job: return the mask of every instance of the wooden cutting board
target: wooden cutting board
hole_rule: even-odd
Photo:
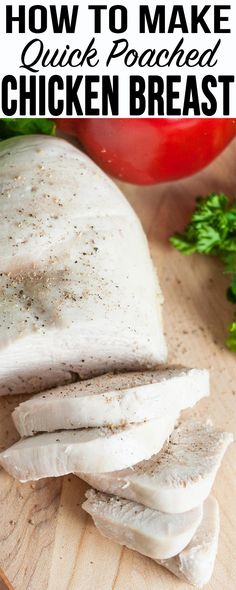
[[[198,256],[185,258],[173,250],[168,243],[168,236],[183,227],[189,217],[194,205],[194,196],[212,191],[224,191],[232,197],[236,197],[236,141],[218,160],[203,172],[190,179],[168,185],[146,188],[122,187],[141,219],[148,237],[153,257],[156,264],[165,298],[164,318],[169,348],[169,362],[210,368],[212,390],[211,399],[201,402],[193,414],[197,416],[211,416],[219,427],[235,432],[236,400],[236,357],[225,348],[226,327],[232,317],[233,307],[226,301],[225,292],[227,281],[218,262]],[[86,485],[74,476],[22,485],[17,483],[2,470],[0,474],[0,566],[11,582],[15,590],[139,590],[186,590],[189,586],[181,582],[150,560],[106,540],[97,533],[91,520],[81,509]],[[219,549],[214,575],[206,590],[236,590],[236,563],[235,559],[236,543],[236,448],[231,445],[213,490],[221,506],[221,527]],[[17,439],[9,414],[19,399],[5,398],[0,401],[0,446],[4,448]]]

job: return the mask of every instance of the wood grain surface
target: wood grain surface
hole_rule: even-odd
[[[236,357],[225,348],[226,327],[232,317],[233,309],[224,296],[228,278],[223,276],[221,265],[216,261],[198,256],[185,258],[173,250],[168,243],[169,235],[182,228],[189,217],[194,205],[194,196],[212,191],[225,191],[229,196],[236,197],[236,142],[234,142],[221,157],[203,172],[185,181],[148,188],[139,188],[123,185],[123,190],[139,215],[146,231],[165,297],[164,317],[169,349],[169,363],[181,363],[193,366],[210,368],[211,374],[211,398],[200,403],[193,411],[194,416],[211,416],[217,425],[235,433],[236,399]],[[1,469],[0,474],[0,566],[16,590],[134,590],[185,590],[190,587],[180,581],[150,560],[104,539],[95,529],[90,518],[81,510],[86,485],[77,478],[73,476],[31,484],[18,484]],[[235,472],[236,450],[233,444],[228,452],[214,487],[214,492],[221,506],[221,527],[219,549],[214,575],[206,590],[236,590],[236,476]],[[4,448],[18,438],[9,415],[20,398],[1,398],[0,403],[0,447]]]

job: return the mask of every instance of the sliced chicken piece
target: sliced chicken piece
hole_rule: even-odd
[[[140,504],[113,496],[89,490],[86,494],[87,499],[82,506],[92,517],[95,525],[102,534],[109,539],[154,559],[160,559],[169,558],[179,553],[189,543],[201,521],[202,517],[202,505],[182,514],[168,514],[148,508]]]
[[[203,502],[210,492],[225,452],[228,446],[233,440],[233,435],[229,433],[220,431],[214,428],[209,421],[204,424],[197,421],[189,420],[177,427],[173,432],[169,440],[160,452],[147,461],[142,462],[129,469],[110,473],[88,474],[82,473],[78,475],[92,486],[101,491],[117,495],[143,504],[154,509],[170,513],[181,513],[189,510]]]
[[[41,434],[21,440],[0,454],[0,463],[12,476],[21,481],[36,480],[46,477],[59,476],[73,472],[83,471],[88,472],[101,472],[121,469],[134,464],[143,459],[147,459],[160,450],[166,440],[174,428],[177,416],[173,414],[161,419],[157,419],[143,423],[114,429],[104,428],[96,428],[61,432],[46,434]]]
[[[136,423],[160,417],[173,412],[177,413],[186,408],[191,407],[204,396],[209,395],[209,378],[208,371],[182,368],[173,368],[154,372],[132,373],[114,375],[110,374],[87,381],[56,388],[35,396],[31,399],[20,404],[13,413],[13,420],[17,429],[21,436],[30,436],[37,432],[52,432],[57,430],[105,426],[119,426],[125,423]]]
[[[167,560],[157,561],[181,579],[200,588],[209,582],[213,572],[215,560],[217,552],[220,524],[219,508],[218,503],[214,497],[210,496],[204,503],[203,508],[203,518],[192,539],[186,548],[181,551],[178,555]]]
[[[146,238],[138,218],[115,184],[88,158],[73,146],[61,139],[43,136],[16,137],[0,144],[0,214],[2,222],[0,240],[0,394],[36,392],[59,385],[114,370],[135,370],[151,368],[166,360],[166,348],[162,326],[161,313],[162,295],[149,253]]]

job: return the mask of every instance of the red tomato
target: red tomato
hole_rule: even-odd
[[[177,179],[191,175],[204,167],[209,163],[220,153],[236,134],[236,119],[151,119],[99,119],[56,119],[58,127],[67,133],[76,135],[87,152],[107,173],[121,180],[138,184],[149,184]]]

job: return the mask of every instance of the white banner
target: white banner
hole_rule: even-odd
[[[28,0],[24,3],[1,0],[0,7],[0,97],[0,117],[74,117],[78,116],[91,117],[105,116],[126,117],[236,117],[236,83],[235,78],[236,30],[236,5],[226,0],[219,0],[206,4],[201,0],[192,4],[187,0],[174,4],[168,0],[162,0],[161,5],[151,0],[98,3],[94,0],[83,0],[77,5],[71,0],[65,2],[42,1],[39,5]]]

